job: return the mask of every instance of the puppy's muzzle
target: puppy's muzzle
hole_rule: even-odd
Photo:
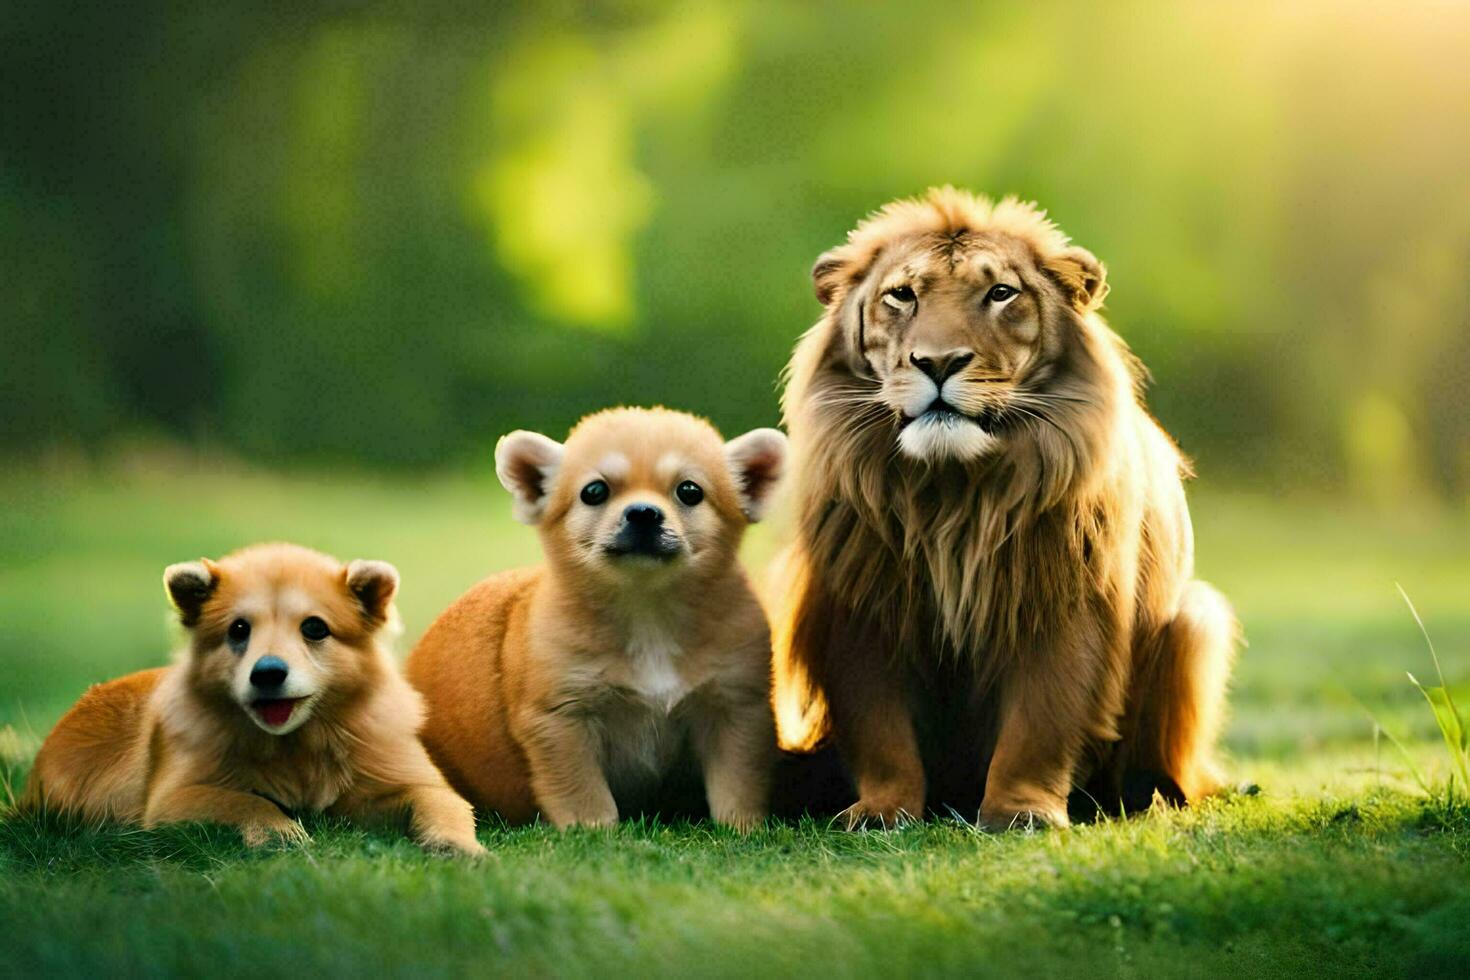
[[[639,556],[665,560],[671,559],[682,551],[679,539],[665,527],[663,510],[650,503],[634,503],[625,508],[618,530],[605,550],[614,557]]]
[[[298,705],[307,698],[287,696],[284,690],[290,671],[286,662],[279,657],[269,654],[261,657],[252,667],[248,678],[254,695],[249,707],[264,723],[272,728],[280,728],[290,721]]]

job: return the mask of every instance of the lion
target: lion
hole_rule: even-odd
[[[831,738],[856,787],[848,824],[889,826],[933,812],[975,816],[986,828],[1065,826],[1078,815],[1197,801],[1223,784],[1214,755],[1239,630],[1221,593],[1193,577],[1193,535],[1182,484],[1191,466],[1141,400],[1145,370],[1097,312],[1108,290],[1103,263],[1067,238],[1036,205],[1008,197],[999,203],[946,186],[881,208],[817,261],[811,274],[824,315],[799,341],[788,367],[782,405],[794,455],[795,533],[772,587],[777,709],[783,748],[808,751]]]

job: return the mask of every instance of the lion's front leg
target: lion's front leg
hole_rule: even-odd
[[[1044,654],[1018,665],[1001,692],[999,733],[986,778],[980,813],[980,824],[991,830],[1026,829],[1048,826],[1068,827],[1067,801],[1075,768],[1097,714],[1096,687],[1092,682],[1098,658],[1074,651],[1073,655]]]
[[[835,740],[858,790],[859,800],[846,813],[848,827],[870,826],[891,829],[908,820],[921,820],[924,814],[926,782],[906,687],[883,660],[876,657],[854,660],[828,680],[826,689]]]

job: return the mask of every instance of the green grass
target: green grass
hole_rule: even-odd
[[[1470,703],[1470,521],[1440,513],[1373,514],[1323,502],[1199,494],[1195,502],[1201,572],[1235,599],[1251,642],[1238,667],[1227,748],[1233,775],[1263,788],[1194,809],[1045,834],[992,836],[943,822],[886,834],[844,834],[813,823],[772,828],[744,838],[702,825],[625,825],[610,833],[482,829],[491,857],[477,865],[431,858],[396,836],[316,821],[311,845],[292,851],[247,852],[229,831],[197,826],[149,833],[0,818],[0,975],[305,972],[413,974],[953,974],[1010,976],[1022,970],[1086,976],[1339,974],[1435,976],[1470,971],[1470,802],[1420,792],[1403,757],[1374,734],[1374,718],[1403,741],[1416,767],[1439,786],[1453,770],[1431,710],[1404,675],[1435,676],[1422,638],[1392,584],[1402,581],[1433,634],[1456,698]],[[40,736],[87,684],[165,660],[170,639],[159,577],[164,565],[264,538],[290,538],[348,557],[386,557],[403,572],[404,650],[441,607],[481,575],[537,557],[533,533],[509,521],[507,502],[488,474],[418,481],[348,476],[313,479],[159,460],[89,472],[0,476],[0,768],[19,781]],[[750,541],[752,565],[770,553],[778,528]]]
[[[1470,893],[1464,882],[1470,810],[1445,811],[1393,794],[1285,804],[1248,796],[1181,814],[1030,836],[988,836],[948,823],[887,834],[849,835],[809,824],[771,829],[745,839],[703,827],[624,826],[615,832],[490,831],[483,835],[494,855],[480,865],[427,859],[406,842],[317,825],[314,843],[300,853],[249,854],[226,833],[199,828],[147,834],[111,831],[64,834],[13,823],[0,831],[5,877],[0,889],[6,968],[21,973],[331,973],[564,975],[938,973],[1012,977],[1019,963],[1044,975],[1225,974],[1433,975],[1470,964]]]

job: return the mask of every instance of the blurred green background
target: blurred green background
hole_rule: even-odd
[[[1110,317],[1156,373],[1152,404],[1210,478],[1318,487],[1393,501],[1408,493],[1463,501],[1470,492],[1470,71],[1470,12],[1460,3],[894,4],[693,2],[625,0],[485,4],[141,1],[124,5],[8,4],[0,25],[0,287],[6,336],[0,388],[0,447],[25,455],[86,452],[137,432],[278,463],[444,466],[482,457],[502,430],[523,425],[562,431],[584,411],[614,402],[662,402],[703,411],[728,430],[775,421],[775,378],[796,336],[818,313],[805,275],[815,257],[872,207],[939,182],[1033,198],[1111,267]]]
[[[1470,645],[1470,7],[1457,3],[843,4],[568,2],[474,4],[325,2],[86,5],[26,1],[0,16],[0,725],[15,724],[19,758],[87,683],[163,660],[166,638],[159,574],[165,564],[275,536],[400,564],[408,644],[475,577],[538,555],[488,471],[493,440],[514,426],[563,433],[582,413],[613,403],[663,403],[708,414],[726,433],[777,421],[777,376],[798,334],[818,316],[807,269],[869,209],[939,182],[1035,199],[1110,267],[1109,318],[1154,372],[1150,404],[1196,461],[1201,570],[1236,599],[1252,643],[1239,668],[1229,746],[1242,759],[1299,760],[1332,744],[1370,750],[1373,713],[1426,740],[1434,730],[1402,670],[1430,671],[1423,646],[1392,586],[1399,579],[1420,602],[1458,678]],[[752,541],[752,568],[781,535],[779,522]]]

